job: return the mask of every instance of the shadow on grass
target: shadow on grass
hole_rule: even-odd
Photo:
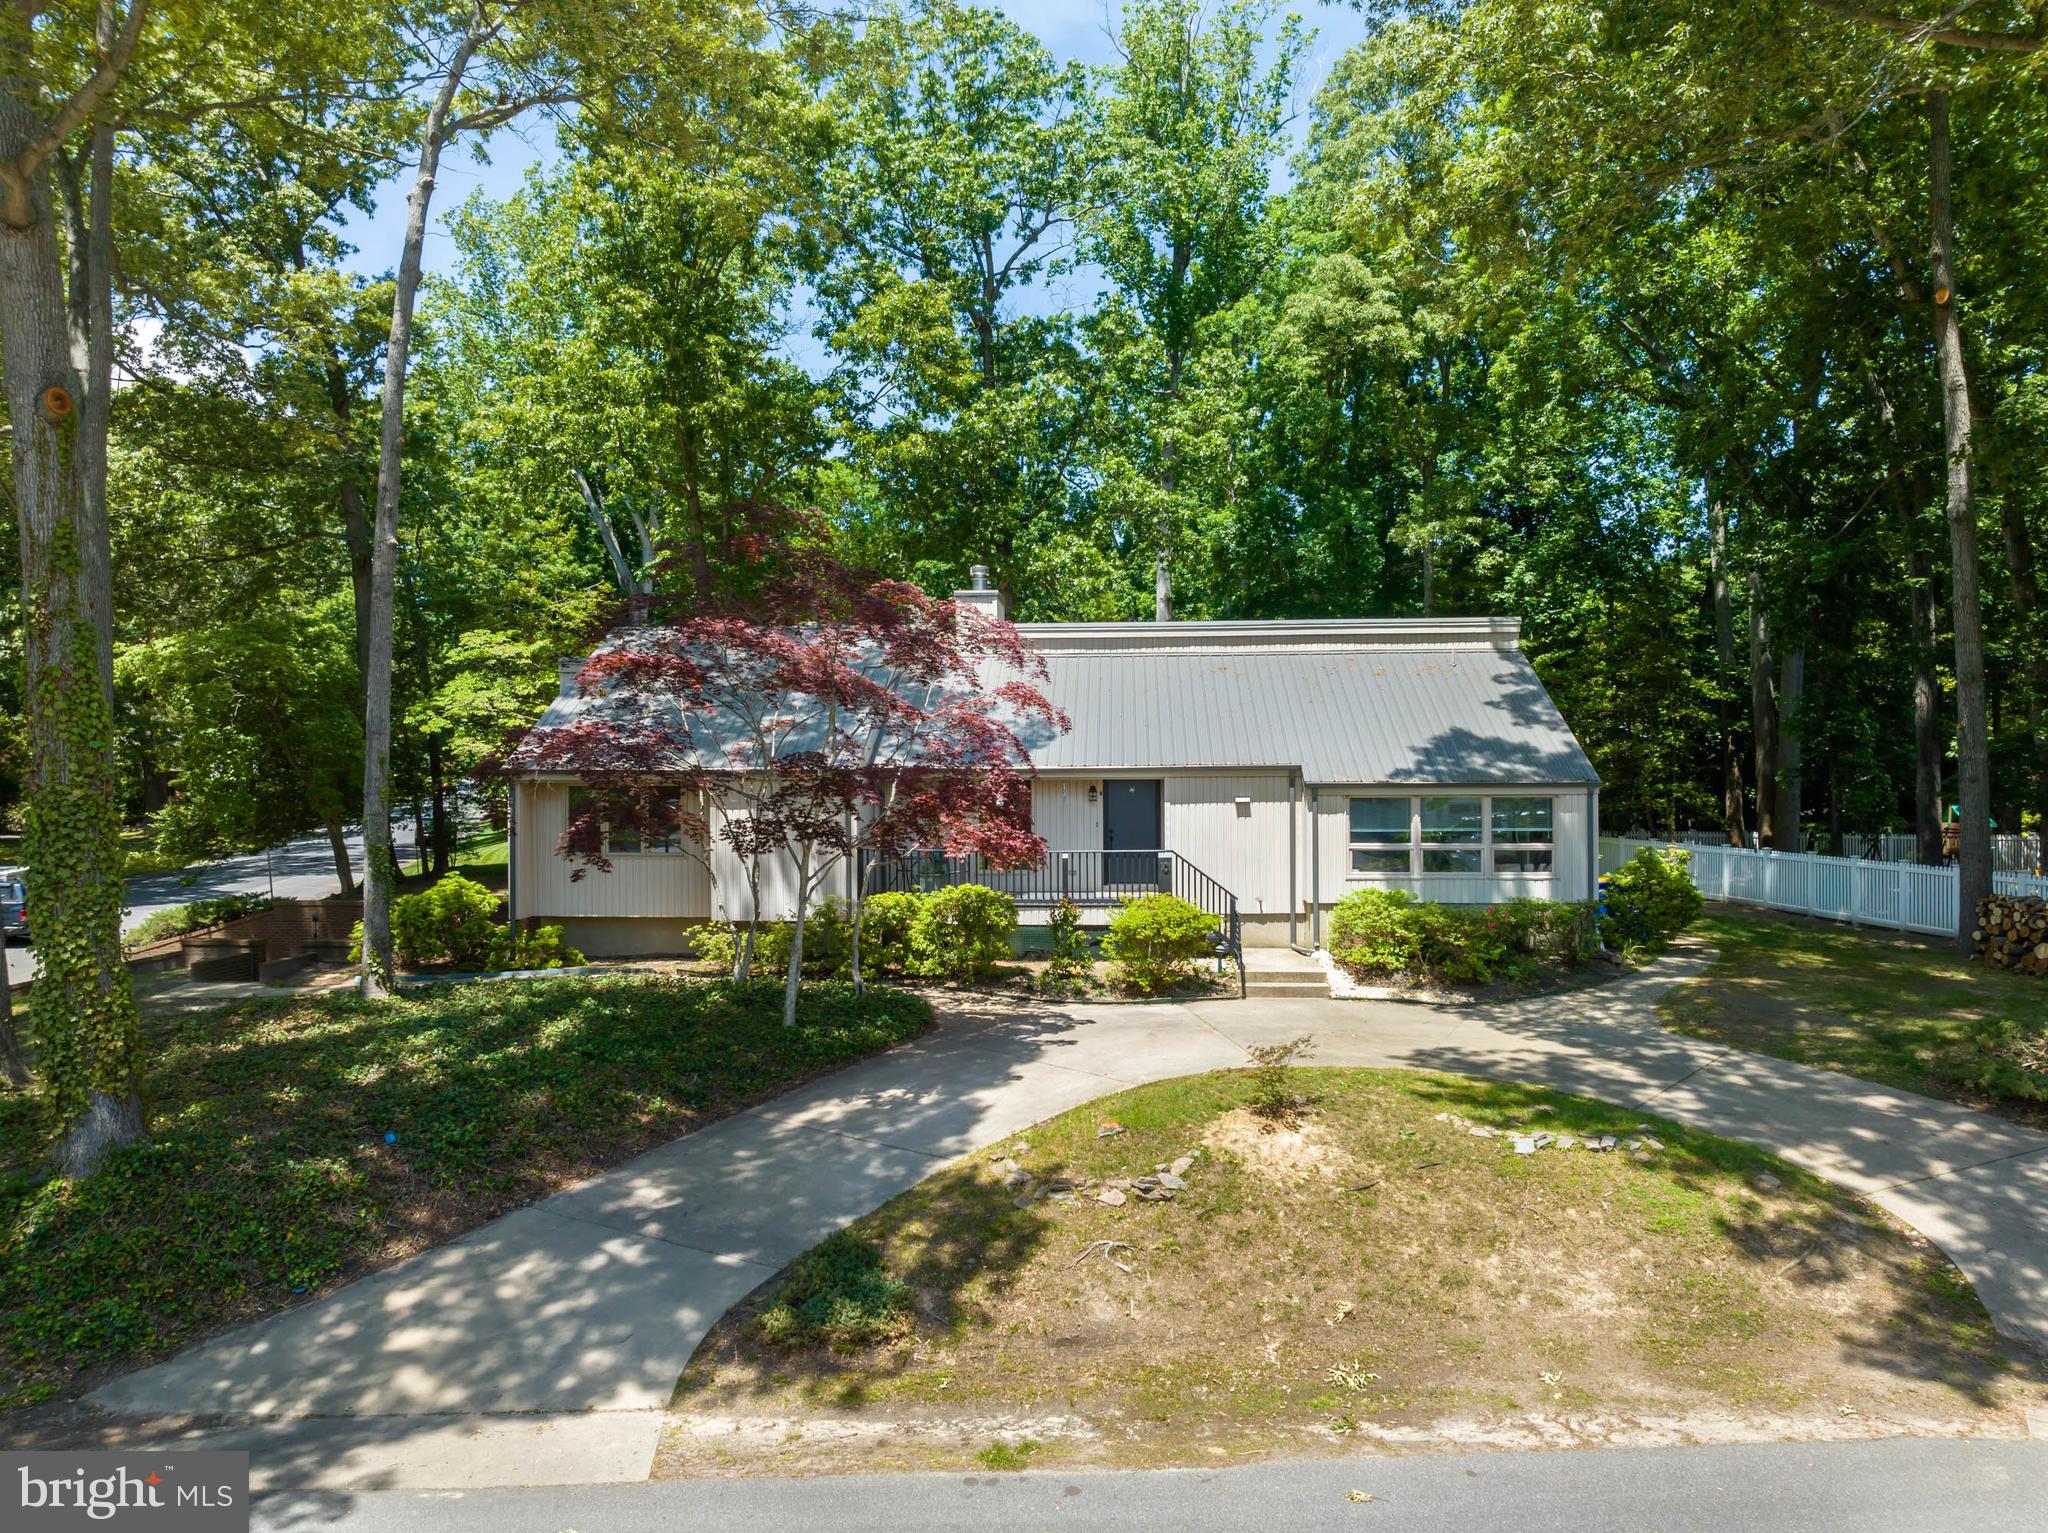
[[[1876,1276],[1892,1299],[1887,1309],[1846,1317],[1835,1336],[1841,1360],[1911,1380],[1938,1382],[1979,1408],[2000,1404],[1995,1387],[2002,1380],[2045,1373],[2040,1360],[1999,1342],[1987,1311],[1964,1276],[1924,1239],[1901,1232],[1856,1196],[1762,1151],[1654,1116],[1539,1087],[1428,1074],[1415,1082],[1415,1094],[1479,1123],[1505,1130],[1546,1130],[1582,1138],[1612,1134],[1623,1144],[1646,1133],[1664,1148],[1650,1152],[1639,1207],[1650,1230],[1692,1228],[1713,1234],[1751,1277],[1804,1290],[1836,1288]],[[1664,1349],[1678,1362],[1708,1337],[1664,1337]],[[1659,1181],[1681,1195],[1673,1199],[1660,1191]],[[1630,1155],[1620,1147],[1603,1155]]]
[[[372,1005],[350,998],[264,1004],[153,1020],[144,1031],[153,1142],[116,1154],[98,1177],[76,1184],[42,1179],[48,1122],[38,1103],[16,1096],[0,1100],[0,1406],[23,1404],[68,1391],[80,1375],[148,1362],[221,1325],[287,1306],[336,1282],[431,1245],[808,1077],[913,1036],[931,1021],[927,1003],[898,991],[855,999],[843,985],[807,987],[796,1028],[780,1024],[780,986],[579,977],[517,984],[456,986]]]

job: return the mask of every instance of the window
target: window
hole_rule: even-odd
[[[606,823],[606,846],[608,854],[675,853],[681,850],[680,823],[680,794],[669,790],[661,794],[657,801],[664,830],[660,834],[645,833],[636,825]],[[570,816],[574,817],[591,796],[588,789],[576,788],[571,791]]]
[[[1554,800],[1548,796],[1442,796],[1418,797],[1361,797],[1348,800],[1351,872],[1354,876],[1426,874],[1549,874],[1554,866]]]
[[[1426,873],[1476,873],[1482,869],[1485,818],[1482,799],[1475,797],[1437,797],[1420,799],[1421,839],[1423,846],[1421,870]]]
[[[1546,873],[1552,870],[1553,846],[1553,800],[1546,797],[1499,797],[1491,800],[1491,833],[1494,870],[1498,873]]]
[[[1410,871],[1412,831],[1411,801],[1405,797],[1393,798],[1356,798],[1349,801],[1351,861],[1353,873],[1406,873]]]

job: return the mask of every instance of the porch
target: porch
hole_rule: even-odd
[[[1237,895],[1186,858],[1170,850],[1109,850],[1097,849],[1048,850],[1039,862],[1021,869],[990,869],[979,856],[955,857],[932,853],[866,863],[866,892],[902,891],[923,893],[960,884],[976,884],[1006,893],[1015,901],[1021,926],[1045,926],[1058,903],[1071,900],[1086,927],[1106,927],[1117,908],[1130,898],[1169,893],[1197,907],[1217,922],[1212,942],[1218,953],[1232,960],[1244,985],[1243,928]]]

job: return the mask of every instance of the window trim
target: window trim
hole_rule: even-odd
[[[673,792],[676,808],[676,822],[663,844],[650,847],[638,844],[638,831],[634,831],[636,844],[630,848],[620,847],[614,840],[615,830],[608,818],[604,827],[605,855],[610,858],[625,857],[669,857],[684,854],[685,850],[681,826],[682,790],[677,788]],[[576,814],[577,796],[589,794],[591,790],[582,784],[572,784],[566,812],[571,819]]]
[[[1345,880],[1369,884],[1384,884],[1396,881],[1477,877],[1527,883],[1553,880],[1557,872],[1559,803],[1562,795],[1555,791],[1515,791],[1498,793],[1483,789],[1435,789],[1410,793],[1349,792],[1344,795]],[[1545,799],[1552,805],[1549,840],[1500,842],[1502,849],[1518,852],[1548,850],[1551,866],[1538,870],[1497,867],[1494,833],[1494,802],[1517,799]],[[1480,804],[1479,842],[1424,842],[1421,805],[1424,798],[1477,799]],[[1352,837],[1351,804],[1360,800],[1407,801],[1409,827],[1407,843],[1361,842]],[[1423,861],[1430,848],[1456,850],[1477,847],[1480,865],[1476,871],[1424,871]],[[1405,851],[1409,862],[1406,871],[1357,869],[1354,855],[1362,851],[1388,853]]]

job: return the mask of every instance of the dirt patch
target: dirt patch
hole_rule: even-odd
[[[917,1296],[915,1334],[895,1345],[843,1352],[766,1350],[747,1339],[744,1320],[775,1284],[720,1322],[680,1381],[658,1474],[975,1468],[984,1453],[1024,1454],[1034,1466],[1188,1463],[1418,1445],[1509,1447],[2024,1432],[2022,1409],[2048,1402],[2040,1361],[1999,1341],[1963,1276],[1923,1239],[1846,1194],[1752,1150],[1602,1104],[1510,1085],[1419,1073],[1313,1069],[1298,1073],[1316,1108],[1300,1128],[1267,1133],[1246,1108],[1251,1083],[1238,1071],[1164,1082],[1081,1107],[942,1172],[855,1225]],[[1106,1206],[1082,1191],[1021,1206],[997,1167],[1011,1162],[1045,1185],[1097,1186],[1184,1158],[1202,1145],[1173,1201]]]
[[[1312,1118],[1302,1118],[1292,1123],[1278,1123],[1242,1107],[1223,1114],[1204,1129],[1201,1142],[1205,1147],[1230,1155],[1245,1169],[1262,1178],[1277,1181],[1298,1181],[1312,1177],[1332,1179],[1352,1173],[1356,1163],[1350,1154],[1333,1141],[1327,1129]]]

